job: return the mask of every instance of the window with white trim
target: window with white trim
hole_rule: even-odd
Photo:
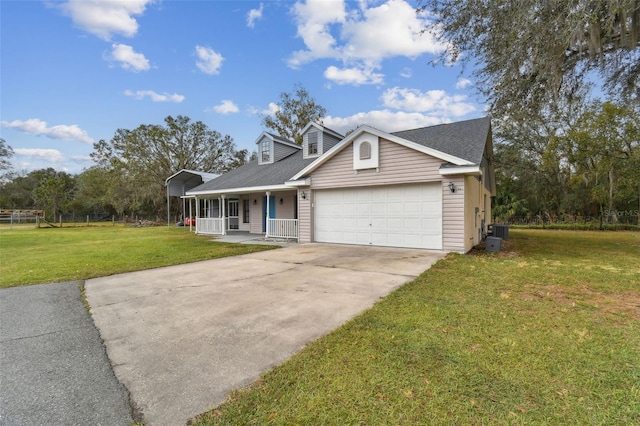
[[[271,144],[269,139],[265,138],[262,142],[261,147],[261,154],[262,162],[267,162],[271,161]]]
[[[308,133],[308,155],[314,155],[318,154],[318,132],[312,132]]]

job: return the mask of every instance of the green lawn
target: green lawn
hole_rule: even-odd
[[[415,280],[397,290],[369,310],[328,335],[312,343],[287,362],[269,372],[249,388],[233,392],[228,402],[194,420],[194,424],[371,425],[434,424],[601,424],[640,425],[640,232],[609,232],[513,230],[505,250],[499,253],[476,252],[469,255],[449,255]]]
[[[235,244],[212,242],[210,237],[196,236],[185,228],[107,226],[102,227],[52,228],[0,228],[0,288],[21,285],[85,279],[119,273],[248,253],[273,248],[272,246]]]

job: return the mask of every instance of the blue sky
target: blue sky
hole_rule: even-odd
[[[366,123],[388,132],[485,116],[483,100],[478,98],[472,79],[456,64],[434,66],[429,63],[446,47],[421,29],[429,26],[430,16],[415,14],[415,1],[391,0],[350,2],[337,0],[299,1],[155,1],[151,0],[97,1],[4,1],[0,2],[1,51],[0,74],[0,135],[14,150],[13,167],[21,172],[48,167],[76,174],[93,165],[89,157],[97,140],[109,140],[118,128],[133,129],[142,124],[162,124],[166,116],[184,115],[203,122],[223,135],[230,135],[239,149],[255,150],[255,142],[264,129],[261,124],[263,115],[272,111],[282,92],[292,92],[299,83],[328,111],[323,124],[341,133]]]

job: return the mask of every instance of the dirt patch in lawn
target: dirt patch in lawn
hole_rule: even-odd
[[[526,301],[545,300],[552,300],[562,305],[577,306],[577,304],[587,305],[604,314],[629,316],[635,320],[640,320],[640,292],[631,291],[615,294],[607,294],[595,291],[583,286],[579,287],[564,287],[553,285],[525,284],[521,298]]]

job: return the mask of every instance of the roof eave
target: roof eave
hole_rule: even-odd
[[[285,184],[278,184],[276,185],[269,185],[250,187],[230,188],[218,189],[214,190],[194,191],[187,191],[185,196],[201,196],[205,195],[210,196],[217,195],[230,194],[230,193],[234,194],[271,191],[288,190],[293,189]]]

